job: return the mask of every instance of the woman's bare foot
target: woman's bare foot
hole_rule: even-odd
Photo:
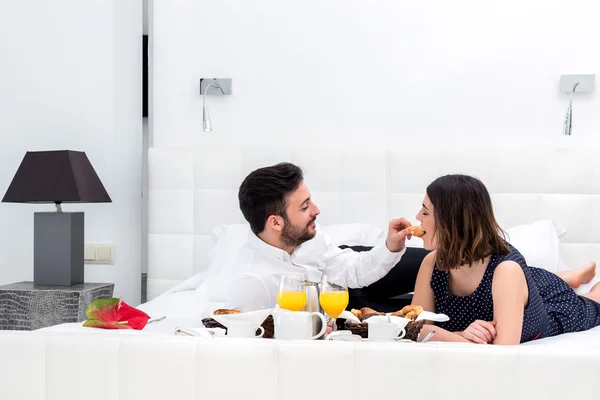
[[[589,282],[595,277],[596,273],[596,263],[594,262],[590,262],[590,263],[583,267],[582,267],[576,271],[580,272],[581,284],[584,284]]]
[[[575,289],[579,287],[583,284],[590,282],[594,278],[596,274],[596,262],[592,262],[584,266],[574,270],[563,271],[557,272],[557,275],[563,279],[569,286]]]

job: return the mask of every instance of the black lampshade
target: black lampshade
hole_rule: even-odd
[[[4,197],[2,202],[25,203],[78,203],[111,202],[110,198],[89,160],[84,152],[65,150],[59,151],[49,151],[27,152],[24,157]]]

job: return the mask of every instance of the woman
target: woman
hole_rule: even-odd
[[[463,175],[447,175],[437,179],[429,185],[420,211],[417,217],[426,233],[422,238],[426,249],[434,250],[423,260],[417,279],[412,304],[421,306],[426,310],[449,315],[450,321],[422,327],[421,337],[435,329],[432,340],[443,341],[485,343],[512,345],[569,332],[583,331],[600,325],[600,284],[596,284],[589,293],[580,296],[560,277],[541,268],[528,267],[521,253],[504,240],[504,234],[494,217],[490,196],[486,188],[478,179]],[[566,276],[573,286],[579,286],[582,277],[595,269],[594,263]]]

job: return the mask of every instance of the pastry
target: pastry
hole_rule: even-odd
[[[232,309],[218,309],[213,312],[213,315],[221,315],[236,314],[240,314],[242,313],[238,310]]]
[[[411,226],[407,228],[407,229],[410,234],[417,237],[421,237],[427,232],[424,230],[419,226]]]
[[[373,309],[368,307],[364,307],[360,309],[360,313],[361,312],[363,316],[367,314],[375,314],[378,312]]]
[[[398,316],[406,318],[411,320],[415,320],[415,319],[423,310],[422,306],[414,305],[409,305],[396,312],[392,313],[393,316]]]
[[[411,311],[405,315],[405,318],[410,319],[408,320],[414,321],[418,315],[419,314],[415,311]]]
[[[362,313],[361,311],[356,309],[352,309],[351,312],[352,314],[360,320],[361,319],[363,314]]]
[[[379,312],[373,309],[368,307],[363,307],[365,308],[361,308],[360,311],[362,314],[361,322],[373,316],[381,316],[385,315],[385,313]]]
[[[401,312],[405,314],[406,314],[412,311],[417,313],[417,315],[421,313],[423,311],[423,307],[418,305],[408,305],[404,307],[399,311]]]

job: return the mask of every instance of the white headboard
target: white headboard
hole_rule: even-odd
[[[148,301],[207,267],[211,248],[211,230],[218,225],[245,223],[237,205],[237,191],[240,183],[249,172],[257,168],[283,161],[290,161],[304,168],[307,184],[321,210],[319,221],[323,225],[345,223],[370,223],[386,231],[389,218],[403,216],[413,221],[421,203],[427,185],[438,176],[450,173],[465,173],[479,177],[488,188],[493,198],[496,215],[502,227],[507,228],[544,219],[554,219],[568,231],[562,238],[565,261],[571,268],[592,260],[600,260],[600,160],[596,149],[473,149],[419,152],[382,148],[285,148],[251,147],[241,148],[212,146],[208,148],[169,147],[149,149],[148,266]]]

